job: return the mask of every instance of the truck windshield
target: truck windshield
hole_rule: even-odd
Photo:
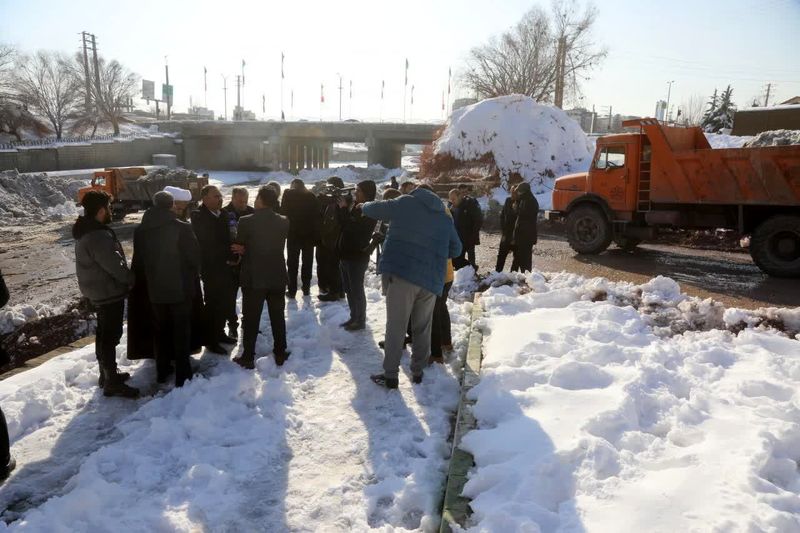
[[[595,164],[595,169],[607,169],[624,167],[625,163],[625,145],[613,145],[602,148],[597,157]]]

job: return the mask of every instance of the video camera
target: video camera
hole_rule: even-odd
[[[355,191],[355,186],[350,186],[341,188],[331,184],[327,184],[320,189],[318,194],[322,196],[326,196],[333,199],[335,201],[341,198],[345,198],[349,203],[352,199],[352,192]]]

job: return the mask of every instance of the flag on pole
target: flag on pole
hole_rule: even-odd
[[[415,87],[412,83],[411,92],[410,104],[413,105],[414,101],[414,89]]]
[[[385,99],[384,98],[385,80],[382,80],[381,91],[381,100]]]
[[[448,79],[447,92],[448,100],[451,93],[451,68],[448,68]]]
[[[266,111],[266,101],[265,94],[262,94],[262,113],[265,113]]]
[[[404,83],[406,87],[408,83],[408,76],[409,62],[407,58],[406,57],[405,64],[405,81]]]
[[[283,52],[281,52],[281,79],[283,79],[285,78],[284,73],[284,59],[285,57]]]
[[[325,102],[324,93],[324,84],[321,83],[321,89],[320,98],[320,102],[323,103]]]
[[[352,80],[350,80],[349,85],[349,98],[352,99]]]
[[[245,84],[244,68],[246,64],[244,59],[242,59],[242,86],[246,85]]]
[[[207,91],[207,69],[204,65],[204,90]]]

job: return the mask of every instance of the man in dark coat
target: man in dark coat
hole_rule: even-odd
[[[105,396],[138,397],[140,391],[123,383],[131,376],[117,371],[116,350],[122,335],[125,300],[134,282],[133,274],[128,267],[123,249],[115,233],[108,225],[111,221],[110,197],[102,191],[89,191],[82,199],[84,214],[79,216],[72,229],[75,240],[76,270],[79,288],[84,297],[88,298],[97,311],[97,324],[95,350],[100,369],[99,384],[103,389]]]
[[[208,326],[206,347],[209,351],[222,355],[227,355],[227,351],[219,343],[235,344],[236,340],[226,335],[224,329],[226,321],[235,312],[234,275],[231,268],[234,263],[234,258],[232,254],[229,221],[222,210],[222,195],[217,187],[208,185],[201,189],[202,206],[191,214],[191,224],[200,246],[201,254],[201,273]]]
[[[16,466],[16,460],[11,456],[10,449],[10,440],[6,421],[1,408],[0,410],[0,483],[7,478]],[[10,295],[1,272],[0,274],[0,309],[5,306],[10,298]],[[0,366],[4,365],[8,363],[8,356],[0,346]]]
[[[223,208],[228,219],[229,227],[233,226],[238,228],[238,222],[242,216],[250,215],[254,213],[254,208],[248,205],[249,195],[248,190],[243,187],[233,187],[231,200],[228,205]],[[236,265],[232,267],[232,273],[234,278],[233,293],[233,298],[234,302],[232,314],[227,318],[228,330],[228,336],[233,339],[238,339],[239,322],[235,302],[238,296],[240,284],[239,280],[240,270],[240,266]]]
[[[289,189],[284,192],[281,207],[281,213],[289,219],[289,229],[287,247],[288,289],[286,293],[289,298],[294,298],[298,288],[297,281],[298,270],[300,266],[300,257],[302,253],[301,283],[304,296],[309,296],[313,265],[314,247],[319,238],[321,218],[320,211],[320,203],[316,196],[306,188],[305,183],[300,179],[293,179]]]
[[[523,182],[517,186],[516,217],[513,240],[514,248],[514,257],[512,267],[512,271],[528,272],[532,270],[532,248],[537,242],[538,237],[537,226],[539,207],[538,202],[531,190],[530,184]]]
[[[255,213],[241,218],[235,248],[242,256],[240,280],[243,294],[243,354],[233,361],[246,368],[254,369],[255,359],[255,348],[263,306],[266,300],[273,338],[273,351],[277,365],[281,366],[289,356],[286,340],[286,329],[284,313],[285,305],[284,293],[287,282],[286,267],[284,259],[284,248],[291,225],[286,218],[276,213],[277,203],[277,196],[271,188],[264,186],[259,190],[255,203]]]
[[[321,293],[319,297],[320,301],[332,301],[341,300],[344,296],[337,245],[341,231],[338,212],[338,207],[334,195],[323,193],[318,196],[321,208],[321,223],[320,236],[316,256],[318,285]],[[344,189],[344,184],[340,177],[333,176],[327,179],[327,184],[339,189]]]
[[[376,221],[362,214],[360,207],[362,203],[374,201],[377,190],[375,182],[371,180],[365,180],[357,184],[354,200],[344,196],[338,200],[341,233],[337,249],[339,253],[343,284],[350,311],[350,319],[340,325],[348,331],[355,331],[364,329],[366,325],[366,297],[364,287],[364,282],[370,255],[369,247]]]
[[[151,306],[157,347],[156,352],[157,379],[161,383],[165,382],[170,370],[171,361],[175,360],[175,385],[180,388],[192,375],[190,360],[192,301],[196,287],[196,278],[201,265],[199,245],[190,225],[178,219],[173,211],[173,197],[169,193],[162,191],[153,196],[154,207],[148,209],[134,233],[134,268],[143,270]]]
[[[497,272],[502,272],[508,255],[513,249],[513,243],[514,231],[517,216],[516,211],[517,187],[515,186],[511,189],[509,197],[505,200],[500,216],[501,236],[498,251],[496,269]]]
[[[453,213],[454,222],[463,246],[461,255],[453,260],[454,268],[459,269],[470,264],[477,272],[477,267],[475,253],[475,247],[480,244],[480,232],[483,221],[483,215],[478,201],[470,195],[466,187],[459,187],[459,192],[457,201],[454,205],[455,209]]]

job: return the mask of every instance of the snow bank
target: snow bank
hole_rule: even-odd
[[[485,100],[454,111],[440,137],[434,144],[434,156],[449,155],[462,162],[476,161],[490,154],[504,182],[511,173],[518,173],[527,181],[531,182],[534,193],[540,193],[551,187],[554,178],[573,172],[583,171],[588,168],[592,154],[590,142],[580,126],[560,109],[547,105],[539,104],[529,97],[518,95],[511,95]]]
[[[75,203],[77,192],[80,188],[88,185],[89,181],[57,177],[50,177],[45,174],[19,174],[16,170],[0,171],[0,221],[7,223],[30,223],[71,218],[77,215],[77,209]]]
[[[26,323],[35,321],[45,317],[54,316],[63,312],[63,308],[56,308],[43,304],[34,305],[26,304],[19,304],[21,305],[8,306],[0,310],[0,335],[4,335],[12,332]]]
[[[472,391],[479,428],[465,435],[462,446],[474,455],[476,465],[464,489],[474,513],[470,531],[800,531],[800,411],[797,407],[800,379],[800,310],[725,310],[715,302],[687,297],[673,280],[660,277],[640,286],[561,273],[547,276],[534,271],[522,284],[491,287],[482,296],[486,312],[482,380]]]
[[[345,303],[319,303],[309,298],[287,303],[288,346],[293,355],[281,369],[268,357],[259,358],[255,372],[243,370],[225,358],[206,353],[193,363],[199,374],[182,389],[156,388],[153,362],[130,362],[122,356],[121,369],[132,373],[131,383],[147,395],[138,401],[103,398],[96,388],[97,372],[93,345],[55,358],[41,366],[0,382],[0,402],[8,420],[13,452],[20,463],[12,478],[0,487],[0,514],[12,531],[436,531],[441,494],[446,472],[452,416],[459,399],[458,381],[450,366],[429,366],[422,385],[411,385],[407,357],[403,358],[399,391],[387,391],[372,384],[368,376],[381,370],[382,352],[376,344],[383,338],[386,311],[378,277],[370,273],[365,281],[369,320],[365,331],[353,334],[338,327],[348,316]],[[450,302],[456,358],[466,349],[470,307],[467,303]],[[272,344],[268,316],[263,314],[256,353],[268,355]],[[118,351],[124,355],[125,336]]]
[[[713,149],[740,148],[754,137],[751,136],[736,136],[717,133],[710,133],[706,132],[705,134],[706,138]]]
[[[366,168],[349,165],[348,166],[314,169],[302,169],[296,175],[283,171],[275,171],[266,173],[260,181],[263,185],[271,181],[276,181],[282,184],[287,184],[296,178],[300,178],[307,184],[324,181],[331,177],[336,176],[340,178],[346,183],[355,183],[369,179],[379,183],[390,180],[392,176],[400,178],[408,174],[403,168],[387,169],[380,165],[372,165]]]

